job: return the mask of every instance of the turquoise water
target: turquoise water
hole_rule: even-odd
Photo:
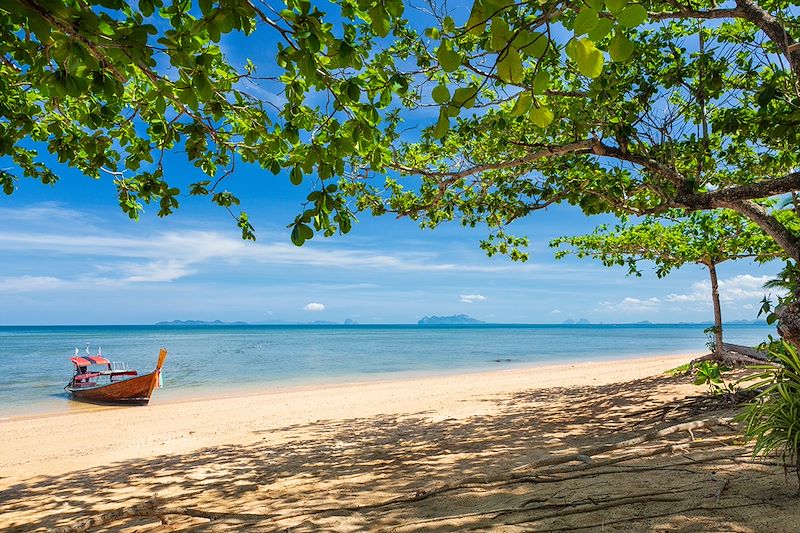
[[[0,392],[0,417],[74,409],[63,389],[73,372],[69,357],[90,342],[93,355],[100,346],[104,356],[113,361],[124,361],[141,373],[153,370],[160,346],[170,351],[163,372],[164,388],[156,393],[160,399],[210,395],[245,387],[267,390],[296,385],[390,378],[406,374],[429,374],[485,370],[550,363],[678,353],[707,353],[704,325],[592,325],[360,326],[110,326],[0,327],[0,374],[4,380]],[[754,346],[775,330],[766,326],[732,325],[725,328],[726,341]]]

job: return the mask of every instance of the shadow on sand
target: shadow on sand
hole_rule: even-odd
[[[562,389],[542,389],[486,400],[496,405],[496,414],[459,419],[437,419],[434,413],[416,413],[401,417],[383,416],[285,427],[261,436],[261,442],[246,446],[220,446],[133,463],[108,464],[105,468],[71,472],[61,477],[38,477],[0,491],[0,529],[15,531],[48,530],[77,524],[80,519],[142,502],[155,494],[168,505],[229,514],[215,520],[175,515],[164,517],[127,517],[96,530],[156,531],[455,531],[478,530],[527,531],[789,531],[800,521],[800,511],[780,466],[749,462],[750,449],[732,445],[732,429],[725,427],[678,433],[651,445],[706,440],[714,445],[593,468],[574,463],[566,469],[502,483],[469,483],[427,498],[380,505],[402,496],[410,500],[431,486],[491,473],[498,476],[542,459],[624,440],[652,429],[675,424],[725,406],[702,405],[686,397],[677,379],[662,376],[620,384]]]

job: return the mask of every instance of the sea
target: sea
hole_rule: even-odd
[[[143,374],[153,370],[161,346],[169,350],[163,373],[163,388],[155,392],[154,401],[171,401],[280,390],[293,387],[395,379],[427,375],[475,372],[507,368],[683,353],[701,355],[708,351],[704,324],[486,325],[291,325],[142,326],[0,326],[0,419],[45,413],[72,412],[88,407],[70,399],[63,389],[74,371],[69,358],[77,352],[96,354],[98,350],[110,361],[122,361]],[[725,342],[754,346],[774,334],[774,328],[765,325],[734,324],[724,327]]]

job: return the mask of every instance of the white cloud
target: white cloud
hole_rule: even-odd
[[[618,302],[603,301],[598,304],[603,311],[630,312],[644,312],[653,311],[659,308],[661,301],[660,299],[655,297],[644,299],[630,297],[626,297]]]
[[[29,226],[34,225],[39,226],[56,224],[62,226],[65,224],[69,224],[73,226],[85,223],[90,217],[84,213],[67,207],[62,204],[55,202],[39,202],[41,203],[19,208],[0,208],[0,220],[7,221],[22,222]]]
[[[391,255],[358,249],[336,248],[321,240],[318,244],[311,243],[299,248],[287,242],[247,242],[235,237],[217,232],[201,231],[165,232],[142,238],[110,234],[80,235],[40,232],[34,233],[0,232],[0,251],[9,251],[31,253],[35,251],[74,256],[94,256],[104,258],[105,264],[95,264],[97,268],[113,271],[109,264],[116,259],[136,259],[144,261],[139,267],[144,273],[131,273],[132,264],[124,263],[127,281],[170,281],[191,273],[190,265],[212,261],[241,262],[287,265],[303,265],[342,268],[387,269],[402,271],[435,272],[473,272],[538,271],[548,268],[536,265],[502,264],[487,265],[439,262],[435,254],[401,254]]]
[[[187,265],[177,260],[167,260],[165,261],[157,261],[141,264],[132,264],[123,266],[124,271],[130,274],[121,281],[125,282],[137,283],[142,282],[168,282],[176,280],[194,272],[186,266]]]
[[[755,276],[744,274],[732,278],[718,280],[720,302],[734,302],[746,300],[761,299],[767,292],[762,286],[772,278],[768,276]],[[711,303],[711,290],[710,281],[703,281],[692,284],[690,293],[680,294],[671,293],[665,297],[665,301],[680,303],[698,302],[705,303]]]
[[[320,303],[312,302],[311,302],[307,304],[302,308],[304,311],[315,312],[320,312],[325,310],[325,305]]]
[[[473,303],[477,301],[482,301],[487,300],[485,296],[478,294],[469,294],[465,295],[460,295],[460,301],[463,303]]]
[[[11,277],[0,280],[0,293],[18,293],[48,290],[62,287],[65,285],[64,281],[56,277],[42,276],[21,276],[19,277]]]
[[[561,310],[557,309],[553,309],[551,312],[551,314],[557,315],[555,314],[560,314],[562,313]]]

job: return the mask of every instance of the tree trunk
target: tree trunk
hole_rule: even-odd
[[[713,262],[709,262],[705,265],[708,267],[711,281],[712,300],[714,315],[714,328],[715,344],[713,352],[714,352],[715,356],[721,356],[723,352],[722,321],[721,314],[721,310],[718,287],[718,282],[715,264]]]
[[[777,310],[779,320],[777,330],[783,339],[797,347],[800,348],[800,294],[796,291],[793,302],[781,307]]]

